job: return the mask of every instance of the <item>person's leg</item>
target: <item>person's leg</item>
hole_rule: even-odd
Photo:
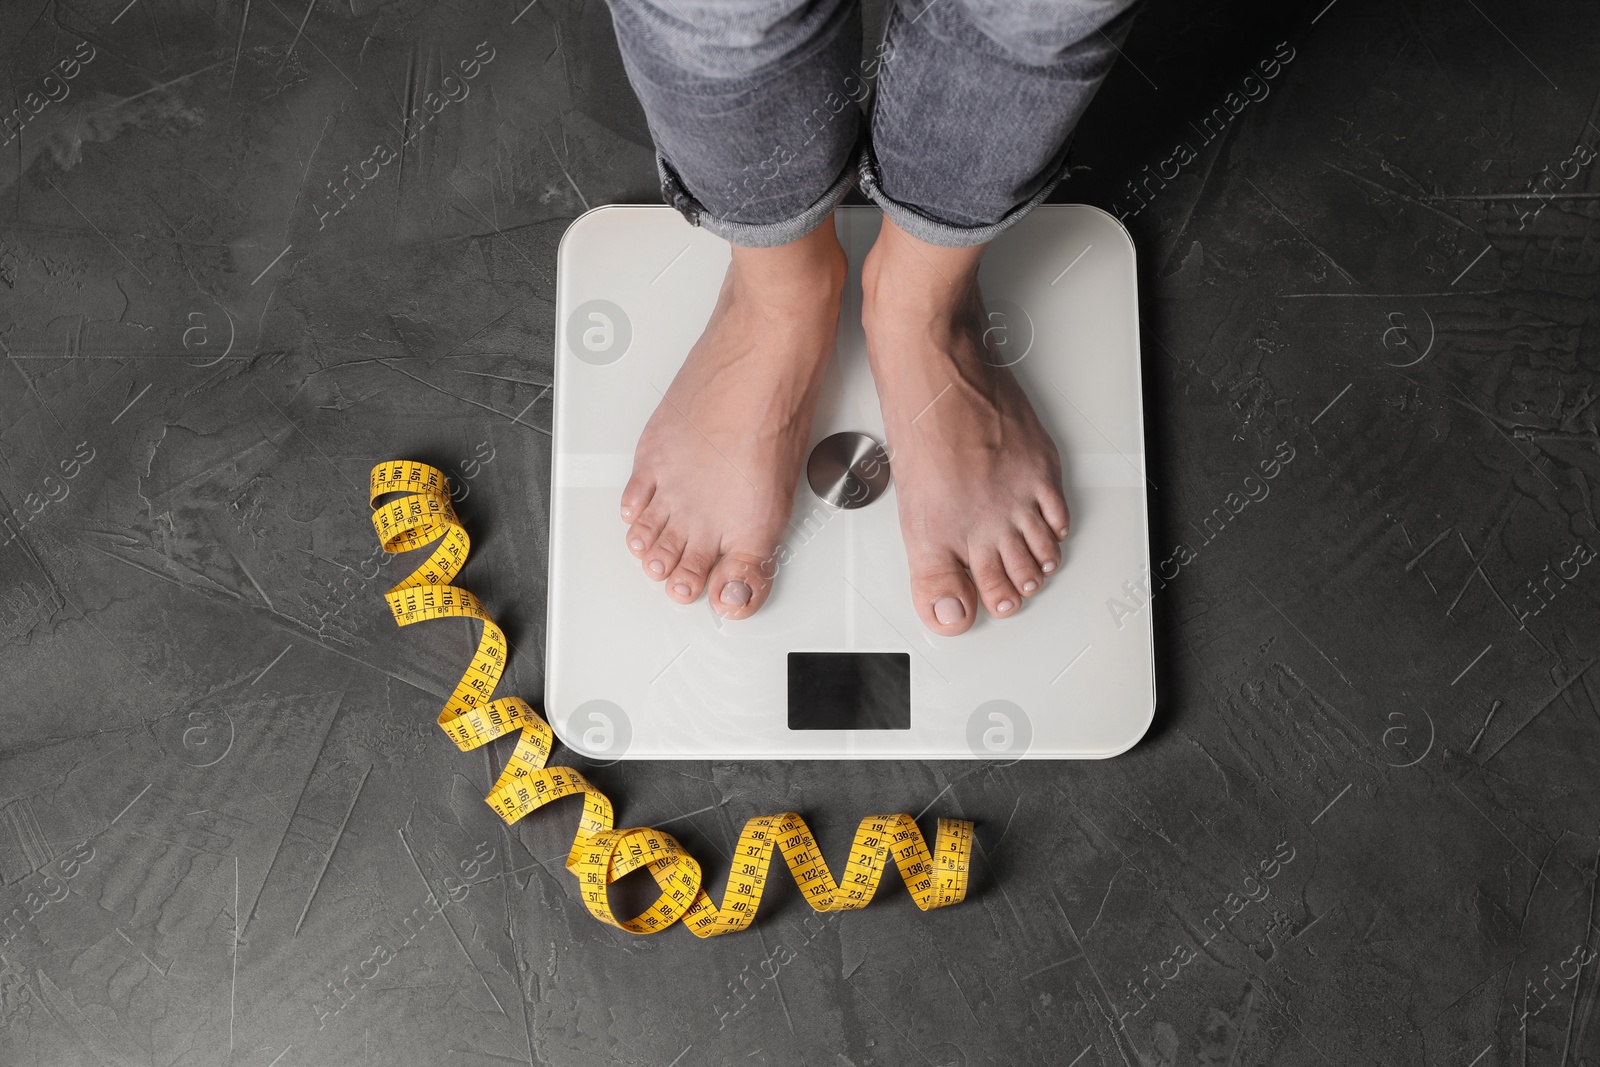
[[[967,247],[987,243],[1046,197],[1062,175],[1067,148],[1077,123],[1118,55],[1140,0],[895,0],[885,32],[886,56],[872,113],[870,147],[860,167],[862,188],[902,230],[922,241],[946,247]]]
[[[712,608],[727,618],[745,618],[759,608],[770,591],[779,539],[787,523],[824,369],[832,352],[847,264],[830,222],[832,210],[854,179],[853,155],[859,132],[859,13],[852,0],[747,0],[741,4],[699,0],[609,0],[629,79],[644,108],[657,149],[664,196],[690,220],[733,243],[732,260],[713,315],[641,436],[620,508],[629,549],[674,600],[689,604],[707,589]]]
[[[883,229],[863,268],[863,325],[886,428],[916,609],[934,633],[957,635],[972,626],[979,601],[997,618],[1012,615],[1058,566],[1069,525],[1058,452],[1009,370],[986,361],[982,338],[987,323],[975,278],[986,244],[1044,199],[1063,172],[1066,146],[1077,121],[1115,58],[1137,0],[903,0],[892,11],[886,37],[889,48],[861,171],[862,188],[884,211]]]
[[[608,0],[623,61],[632,87],[644,110],[656,150],[664,198],[693,222],[743,247],[771,247],[797,239],[820,223],[854,182],[854,154],[866,90],[858,63],[862,36],[857,0]]]

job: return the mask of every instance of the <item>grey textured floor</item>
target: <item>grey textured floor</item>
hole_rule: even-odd
[[[896,883],[867,911],[815,919],[784,878],[754,932],[704,943],[679,930],[641,940],[592,922],[560,862],[576,814],[546,811],[508,831],[480,801],[505,747],[463,756],[431,724],[472,647],[466,626],[397,631],[385,611],[363,486],[370,463],[401,453],[474,474],[461,513],[477,539],[467,574],[515,641],[510,691],[540,694],[554,246],[585,206],[655,199],[650,152],[597,0],[452,4],[272,0],[16,0],[0,9],[7,105],[32,116],[0,165],[0,498],[21,531],[0,548],[0,1065],[609,1064],[1408,1064],[1455,1067],[1599,1063],[1596,743],[1600,710],[1596,501],[1600,143],[1593,3],[1435,0],[1153,6],[1080,133],[1072,197],[1125,211],[1141,250],[1156,563],[1183,542],[1193,557],[1154,601],[1162,709],[1144,744],[1107,764],[622,764],[591,771],[632,822],[669,828],[717,872],[743,818],[797,804],[837,858],[857,816],[876,809],[963,815],[978,823],[974,897],[925,917]],[[396,140],[401,105],[486,41],[493,54],[470,89],[338,214],[328,184]],[[1283,447],[1295,458],[1209,540],[1198,525]]]

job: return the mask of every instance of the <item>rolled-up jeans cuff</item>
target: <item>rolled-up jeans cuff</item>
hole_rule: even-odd
[[[855,168],[847,163],[837,180],[812,205],[793,217],[766,223],[733,222],[714,216],[688,191],[667,159],[658,152],[656,158],[664,201],[677,210],[690,222],[738,246],[754,248],[767,248],[786,244],[804,237],[826,220],[855,183]]]
[[[1053,174],[1034,195],[992,224],[975,227],[959,226],[933,218],[909,206],[893,200],[883,193],[870,145],[864,145],[859,152],[859,187],[862,193],[876,204],[888,218],[906,233],[929,244],[949,248],[962,248],[988,243],[1018,222],[1036,206],[1043,203],[1068,173],[1067,152],[1070,141],[1058,153]]]

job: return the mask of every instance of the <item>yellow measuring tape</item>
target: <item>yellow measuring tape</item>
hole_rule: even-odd
[[[381,463],[371,471],[372,520],[384,551],[398,553],[435,544],[426,561],[385,595],[399,626],[439,618],[473,618],[484,624],[473,660],[438,716],[438,724],[464,752],[519,728],[521,733],[509,762],[485,800],[508,825],[554,800],[582,794],[584,809],[565,865],[580,880],[585,906],[596,919],[635,933],[655,933],[682,919],[694,935],[708,937],[745,929],[753,921],[765,887],[772,852],[776,847],[809,904],[819,912],[863,908],[872,898],[888,860],[892,856],[918,907],[924,911],[961,902],[967,891],[973,823],[939,818],[932,856],[914,820],[904,813],[863,818],[856,831],[841,884],[834,880],[804,819],[792,812],[749,819],[739,837],[722,906],[714,905],[702,885],[701,866],[671,835],[648,827],[615,829],[613,803],[573,768],[546,766],[555,742],[551,728],[527,703],[516,697],[491,698],[507,663],[506,637],[470,591],[448,584],[466,562],[471,540],[452,509],[447,478],[432,466],[405,460]],[[609,905],[606,886],[642,866],[652,874],[662,893],[654,904],[633,919],[617,919]],[[397,493],[406,494],[379,507],[379,499]]]

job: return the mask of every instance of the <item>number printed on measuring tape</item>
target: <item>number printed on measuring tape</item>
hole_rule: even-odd
[[[740,833],[721,906],[714,904],[704,889],[700,864],[669,834],[648,827],[616,828],[612,801],[571,767],[547,765],[554,746],[554,732],[529,704],[517,697],[492,697],[507,664],[506,636],[471,592],[450,583],[466,561],[471,540],[452,509],[448,480],[439,469],[401,459],[374,466],[370,481],[372,520],[384,551],[395,553],[433,546],[423,563],[385,595],[392,614],[401,627],[436,618],[471,618],[483,623],[478,649],[438,717],[438,724],[463,752],[515,731],[520,731],[509,762],[485,801],[508,825],[555,800],[581,795],[584,809],[565,865],[579,881],[584,905],[596,919],[634,933],[655,933],[681,920],[696,936],[707,937],[743,930],[751,924],[762,899],[774,850],[781,856],[808,903],[820,913],[862,908],[872,899],[888,861],[893,860],[918,907],[924,911],[961,902],[967,893],[973,823],[939,818],[932,853],[912,817],[902,813],[864,817],[857,828],[841,881],[835,881],[807,824],[794,811],[751,818]],[[621,920],[610,910],[607,885],[640,868],[650,871],[661,892],[657,900],[639,916]]]

